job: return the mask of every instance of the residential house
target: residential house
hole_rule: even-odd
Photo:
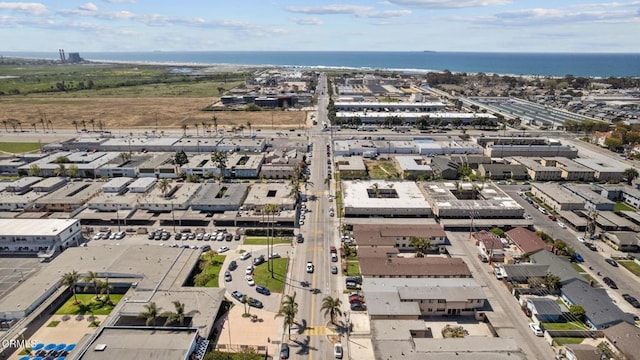
[[[505,258],[504,246],[501,240],[498,236],[491,232],[485,230],[481,230],[481,231],[473,233],[471,236],[480,250],[490,261],[495,262],[504,262]]]
[[[523,180],[528,178],[527,168],[523,165],[515,164],[480,164],[476,174],[487,179],[496,180],[504,180],[508,179],[519,180]]]
[[[640,352],[638,351],[638,347],[640,336],[640,328],[626,322],[621,322],[604,330],[604,336],[610,348],[612,348],[621,359],[630,360],[640,360]]]
[[[502,278],[511,283],[527,284],[529,280],[534,278],[543,279],[549,274],[548,265],[542,265],[527,263],[523,263],[521,264],[502,264],[498,265]]]
[[[636,252],[639,248],[638,244],[639,240],[636,232],[624,231],[618,231],[614,232],[607,232],[603,233],[602,240],[614,249],[618,251],[629,252]]]
[[[607,139],[612,137],[613,133],[612,131],[605,132],[595,131],[592,137],[592,142],[602,147],[607,147],[605,143]]]
[[[555,300],[548,298],[528,298],[525,303],[527,307],[531,312],[532,316],[536,318],[540,322],[559,322],[563,320],[564,313],[568,311],[565,307],[564,311],[560,306]]]
[[[521,256],[526,256],[535,253],[539,251],[548,249],[547,244],[543,241],[541,237],[534,232],[522,227],[517,227],[506,232],[505,234],[506,238],[516,246],[520,252]]]
[[[569,360],[603,360],[604,354],[602,350],[592,345],[584,344],[565,344],[565,357]]]
[[[429,241],[432,248],[443,246],[447,244],[447,240],[446,233],[439,224],[354,224],[353,231],[353,235],[359,247],[395,247],[402,251],[412,251],[416,250],[410,245],[412,237],[423,238]]]

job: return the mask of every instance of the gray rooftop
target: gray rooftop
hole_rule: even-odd
[[[83,204],[100,191],[103,183],[97,182],[71,182],[59,189],[36,200],[36,203],[41,204]]]
[[[419,156],[395,156],[395,160],[403,171],[432,171],[431,166],[427,163],[423,157]]]
[[[611,325],[615,323],[623,322],[634,323],[633,317],[621,311],[612,301],[605,289],[592,287],[585,282],[577,279],[574,279],[563,283],[561,290],[562,294],[566,297],[574,304],[580,304],[584,309],[586,315],[591,322],[598,328]]]
[[[556,183],[538,182],[532,184],[532,188],[536,188],[537,189],[548,197],[561,204],[584,204],[584,200],[571,193],[560,184]]]
[[[489,183],[482,183],[476,184],[472,183],[438,182],[424,182],[421,184],[430,203],[437,204],[438,209],[448,208],[488,210],[493,209],[502,211],[506,209],[523,209],[518,203],[497,187]],[[459,199],[451,192],[457,189],[457,184],[462,189],[470,192],[474,185],[479,185],[476,190],[480,192],[482,199],[464,200]]]
[[[343,203],[345,208],[370,208],[405,209],[409,208],[416,209],[426,209],[430,208],[419,188],[415,182],[405,181],[371,180],[358,180],[354,181],[343,181]],[[387,191],[393,191],[398,195],[395,197],[380,197],[370,196],[370,191],[374,191],[377,186],[380,192]]]
[[[582,276],[571,265],[568,259],[553,254],[553,253],[546,251],[540,251],[530,256],[531,260],[536,264],[543,265],[548,265],[548,273],[551,274],[558,275],[563,283],[572,279],[577,279],[584,281]]]
[[[292,208],[296,202],[291,194],[291,184],[282,182],[284,183],[253,183],[250,188],[244,204],[249,207],[256,207],[260,208],[267,204],[273,204],[277,205],[281,208]]]
[[[79,359],[86,360],[124,360],[153,359],[164,360],[187,359],[190,355],[188,351],[196,340],[198,329],[178,328],[167,329],[104,327]],[[95,350],[98,345],[104,345],[104,350]]]
[[[225,183],[221,184],[216,182],[217,183],[209,183],[203,184],[196,194],[191,204],[195,206],[200,205],[237,205],[237,208],[241,206],[247,194],[249,184],[245,183]]]

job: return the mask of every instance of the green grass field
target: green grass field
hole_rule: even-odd
[[[391,161],[385,160],[379,160],[372,162],[366,162],[369,174],[370,179],[399,179],[400,176],[394,167]]]
[[[74,305],[75,300],[73,296],[64,303],[61,307],[56,310],[55,315],[108,315],[122,298],[123,294],[111,294],[110,299],[114,305],[109,305],[95,299],[95,294],[77,294],[77,298],[80,303],[79,305]]]
[[[254,236],[246,236],[244,242],[245,245],[267,245],[267,243],[268,237]],[[286,238],[279,237],[277,237],[273,239],[273,244],[289,244],[292,242],[292,238],[284,237]]]
[[[202,287],[211,287],[215,288],[219,287],[219,277],[221,272],[222,266],[226,257],[225,255],[219,255],[214,252],[208,252],[201,255],[201,260],[207,262],[207,266],[202,270],[200,274],[196,275],[196,279],[204,279]]]
[[[354,276],[362,274],[360,272],[360,270],[359,263],[356,261],[348,261],[347,264],[347,275],[350,276]]]
[[[547,323],[549,322],[542,323],[544,329],[547,330],[586,330],[587,328],[584,324],[578,321],[572,321],[574,322],[554,323]]]
[[[570,263],[573,268],[578,272],[580,273],[584,273],[585,271],[580,265],[574,262],[573,262],[571,263]]]
[[[632,207],[623,202],[617,202],[614,206],[614,212],[627,211],[634,211],[636,210]]]
[[[10,142],[0,142],[0,152],[15,153],[24,153],[28,152],[39,151],[41,146],[45,144],[37,143],[32,143]]]
[[[288,265],[288,258],[279,258],[271,260],[274,267],[274,278],[271,277],[271,273],[268,269],[267,262],[255,267],[253,278],[257,286],[260,285],[267,287],[272,292],[279,293],[283,293],[284,289]],[[233,280],[236,281],[244,281],[244,279]]]
[[[624,267],[635,275],[639,277],[640,277],[640,265],[639,265],[633,261],[628,261],[624,260],[626,261],[618,261],[619,264]]]

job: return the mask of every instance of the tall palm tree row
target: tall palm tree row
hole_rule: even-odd
[[[144,306],[145,310],[137,315],[137,317],[145,320],[146,327],[151,325],[155,326],[155,322],[158,317],[160,316],[160,312],[161,308],[158,307],[155,302],[152,302]]]

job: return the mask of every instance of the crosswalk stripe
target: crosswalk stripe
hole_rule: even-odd
[[[304,333],[306,335],[313,335],[317,336],[324,335],[325,333],[325,327],[323,326],[313,326],[307,328]]]

